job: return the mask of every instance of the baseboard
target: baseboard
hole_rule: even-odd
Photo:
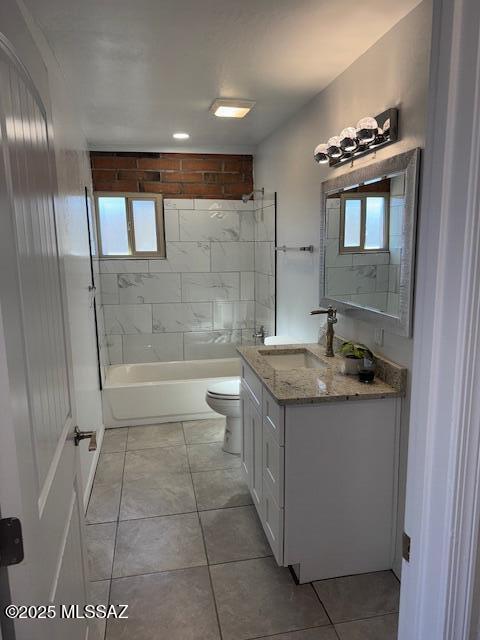
[[[88,477],[86,483],[85,483],[83,499],[84,507],[84,512],[86,513],[95,475],[96,470],[103,441],[105,428],[102,424],[102,427],[97,430],[97,446],[96,450],[93,455]]]

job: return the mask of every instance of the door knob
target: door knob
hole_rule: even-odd
[[[97,448],[97,438],[96,431],[82,431],[76,426],[74,430],[74,440],[75,446],[78,446],[81,440],[86,439],[90,439],[88,450],[91,451],[95,451]]]

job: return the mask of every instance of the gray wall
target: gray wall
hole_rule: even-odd
[[[318,248],[320,240],[320,186],[322,181],[340,173],[349,171],[349,167],[334,170],[316,165],[312,156],[315,145],[338,133],[346,126],[355,125],[360,117],[377,114],[389,107],[397,106],[400,110],[400,141],[355,163],[359,167],[413,148],[424,147],[432,8],[431,0],[424,0],[331,84],[262,143],[255,152],[255,184],[278,193],[277,216],[278,244],[313,244]],[[293,253],[279,254],[277,268],[277,333],[291,335],[309,342],[317,339],[319,325],[318,316],[310,317],[308,312],[319,303],[318,249],[314,255]],[[412,340],[385,333],[383,347],[375,347],[376,351],[410,368],[412,360]],[[373,345],[374,330],[371,325],[341,317],[337,326],[338,334]],[[408,397],[403,407],[402,424],[402,471],[406,468],[409,402]],[[405,501],[402,489],[400,501]]]

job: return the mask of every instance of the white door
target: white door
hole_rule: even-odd
[[[75,414],[72,404],[71,367],[64,301],[62,266],[58,248],[54,206],[55,180],[52,152],[48,141],[45,111],[38,95],[21,65],[9,51],[0,47],[0,216],[0,505],[2,517],[18,516],[23,524],[25,558],[23,562],[7,568],[11,602],[17,605],[84,604],[86,597],[85,561],[82,542],[83,521],[82,489],[78,471],[78,453],[73,441]],[[57,618],[52,620],[23,620],[14,622],[14,635],[4,622],[2,628],[4,639],[29,640],[78,640],[86,638],[87,626],[85,620],[63,621]]]

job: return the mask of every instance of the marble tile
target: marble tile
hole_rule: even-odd
[[[180,240],[179,221],[179,215],[177,209],[167,210],[165,207],[164,216],[165,238],[166,242],[178,241]]]
[[[261,304],[255,301],[255,324],[258,329],[262,324],[265,329],[266,335],[275,335],[275,313],[274,308],[272,309],[268,308]]]
[[[172,198],[168,198],[163,200],[165,213],[167,210],[188,209],[193,209],[195,205],[194,204],[194,199]]]
[[[188,473],[189,469],[186,448],[185,446],[176,446],[174,447],[167,447],[134,451],[127,451],[125,459],[124,481],[146,479],[154,477],[158,477],[163,474],[180,473]]]
[[[183,359],[183,333],[167,333],[169,334],[157,333],[153,334],[149,333],[144,335],[127,335],[123,336],[123,357],[125,363],[160,362],[158,361],[177,361]]]
[[[400,269],[398,265],[389,265],[389,283],[388,288],[389,292],[394,293],[399,293],[400,283]]]
[[[122,427],[123,428],[105,429],[102,445],[102,453],[124,452],[126,449],[126,445],[128,433],[128,428]]]
[[[405,211],[403,203],[395,206],[390,206],[389,228],[389,232],[390,236],[397,236],[402,235],[405,215]]]
[[[209,211],[197,210],[180,210],[179,215],[180,237],[180,241],[238,241],[240,236],[240,220],[239,215],[236,211],[216,210]]]
[[[240,272],[240,300],[254,300],[254,285],[255,281],[254,279],[255,275],[254,272]]]
[[[388,252],[381,252],[377,253],[366,253],[352,254],[353,262],[353,266],[374,265],[388,265],[390,260],[390,256]]]
[[[173,303],[153,305],[153,332],[182,332],[208,330],[213,329],[213,308],[211,302],[195,302],[190,303]]]
[[[240,215],[240,241],[254,241],[255,237],[255,218],[253,210],[251,211],[243,211]]]
[[[280,634],[273,636],[264,636],[261,640],[334,640],[338,640],[334,627],[330,626],[326,627],[318,627],[284,634]]]
[[[326,273],[327,283],[327,291],[330,295],[353,294],[369,293],[375,291],[376,281],[376,266],[356,266],[358,267],[334,268],[327,267]]]
[[[275,281],[274,277],[255,272],[255,301],[268,308],[274,309],[275,303]]]
[[[211,263],[213,272],[250,271],[254,269],[254,242],[211,242]]]
[[[149,260],[149,269],[150,273],[163,272],[170,272],[174,273],[187,272],[210,272],[210,242],[166,242],[166,259]]]
[[[151,305],[129,304],[123,304],[121,305],[108,305],[103,308],[105,324],[105,330],[107,334],[140,334],[152,332],[152,312]]]
[[[119,510],[125,453],[101,453],[99,459],[92,490],[88,506],[86,518],[86,522],[91,524],[96,523],[112,522],[117,520]]]
[[[275,206],[271,205],[255,211],[255,241],[275,241]]]
[[[400,295],[396,293],[389,292],[387,299],[387,312],[391,315],[399,317],[400,303]]]
[[[398,634],[398,617],[396,613],[389,615],[339,624],[334,626],[340,640],[397,640]]]
[[[102,580],[111,578],[115,543],[116,525],[115,521],[110,523],[86,525],[86,543],[90,581]]]
[[[384,292],[388,291],[389,287],[389,280],[390,266],[387,264],[383,264],[376,267],[376,277],[375,290],[378,292]]]
[[[399,582],[391,570],[373,573],[364,574],[314,582],[314,587],[334,624],[342,622],[375,616],[398,611],[400,587]]]
[[[274,242],[255,242],[255,271],[259,273],[270,275],[274,275],[275,265]]]
[[[225,358],[237,357],[236,345],[241,343],[241,333],[237,330],[231,331],[195,332],[184,334],[184,354],[185,360]]]
[[[247,506],[228,509],[222,509],[211,511],[203,511],[200,516],[207,552],[208,559],[210,564],[215,564],[261,557],[270,556],[272,552],[259,520],[254,506]]]
[[[225,418],[214,419],[187,421],[183,422],[183,427],[185,438],[187,444],[202,444],[216,442],[223,442],[225,430]]]
[[[101,273],[100,276],[100,296],[101,304],[119,304],[118,282],[118,278],[117,274],[107,273]]]
[[[207,510],[251,505],[252,502],[248,487],[243,479],[242,470],[238,469],[231,469],[193,473],[192,477],[199,511]]]
[[[141,520],[121,521],[118,526],[113,573],[113,577],[121,577],[193,567],[207,564],[198,513],[185,514],[151,518]]]
[[[95,606],[107,606],[109,601],[110,583],[109,579],[90,583],[89,590],[88,604],[91,604]],[[89,621],[89,629],[88,640],[105,640],[106,621],[99,618]]]
[[[122,335],[106,335],[106,345],[108,357],[108,362],[112,365],[119,364],[123,363],[123,350]]]
[[[331,208],[327,210],[327,233],[326,237],[329,239],[338,239],[340,235],[340,211],[339,206],[335,208]]]
[[[336,209],[340,209],[341,203],[340,198],[328,198],[326,202],[326,209],[329,210]]]
[[[391,196],[399,196],[404,195],[405,191],[405,174],[399,174],[399,175],[392,177],[390,183],[390,190]]]
[[[118,276],[119,296],[121,304],[136,304],[168,302],[177,302],[181,301],[181,286],[180,275],[175,273],[155,274],[157,273],[143,273],[139,274],[126,274]]]
[[[211,589],[208,569],[204,567],[112,580],[111,603],[116,604],[129,603],[129,618],[125,620],[110,620],[107,629],[107,640],[183,640],[220,640],[213,596]]]
[[[223,442],[214,442],[216,443],[187,445],[187,452],[191,471],[193,472],[214,470],[235,468],[239,468],[241,463],[239,455],[227,453],[222,448]]]
[[[245,203],[240,199],[236,200],[224,199],[207,199],[199,198],[194,200],[194,210],[223,211],[248,211],[253,210],[254,204],[252,200]]]
[[[173,422],[155,425],[141,426],[133,426],[128,429],[127,451],[142,449],[173,446],[180,445],[184,445],[185,441],[181,422]]]
[[[196,504],[191,477],[190,473],[173,473],[132,480],[126,479],[123,484],[120,512],[120,520],[125,520],[194,512],[196,508]]]
[[[278,567],[273,558],[263,558],[210,566],[210,569],[223,640],[245,640],[249,638],[265,636],[329,624],[328,618],[310,584],[296,585],[288,569]]]
[[[100,259],[99,263],[100,267],[100,273],[120,274],[123,273],[139,273],[148,271],[148,260],[134,258],[130,259]]]
[[[338,239],[327,239],[325,243],[325,265],[328,267],[339,267],[352,266],[353,262],[353,254],[339,254],[339,243]]]
[[[251,329],[243,329],[241,333],[242,333],[242,345],[255,345],[255,339],[253,336],[253,330]]]
[[[215,330],[228,329],[234,329],[253,328],[255,323],[254,312],[254,301],[237,301],[233,302],[213,302],[213,317]]]
[[[240,296],[240,281],[238,273],[215,273],[201,274],[182,274],[182,300],[185,302],[194,302],[222,300],[238,300]]]

